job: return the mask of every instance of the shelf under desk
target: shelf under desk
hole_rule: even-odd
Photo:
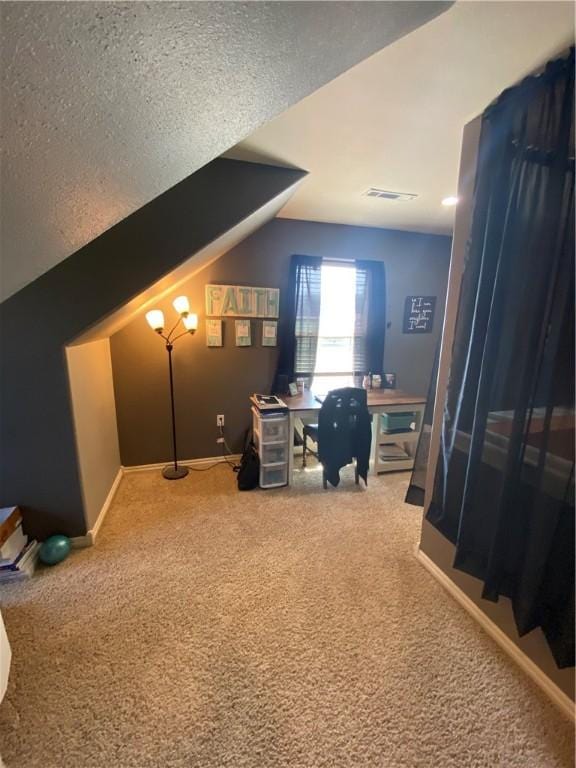
[[[368,390],[367,397],[368,409],[372,416],[371,474],[377,474],[385,472],[413,469],[414,456],[402,460],[380,461],[379,447],[385,445],[410,443],[415,451],[422,424],[426,400],[423,396],[414,396],[400,390]],[[305,390],[305,392],[294,397],[286,396],[282,397],[289,410],[289,436],[290,442],[288,476],[288,483],[292,484],[294,464],[293,437],[297,418],[312,418],[318,415],[321,405],[312,392]],[[379,416],[384,413],[399,413],[410,412],[415,414],[415,429],[401,433],[390,434],[382,430],[382,420]]]

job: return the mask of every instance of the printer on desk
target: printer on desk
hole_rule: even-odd
[[[255,393],[249,398],[252,403],[263,415],[267,413],[288,413],[288,408],[285,402],[275,395],[264,395]]]

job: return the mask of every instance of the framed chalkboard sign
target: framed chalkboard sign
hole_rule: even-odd
[[[436,296],[408,296],[405,301],[403,329],[403,333],[429,333],[432,331],[436,301]]]

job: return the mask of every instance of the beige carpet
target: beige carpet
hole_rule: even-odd
[[[96,548],[76,552],[63,565],[42,571],[31,583],[2,589],[3,612],[15,656],[8,697],[0,707],[0,750],[8,768],[229,768],[378,766],[384,768],[496,768],[549,768],[572,765],[572,727],[413,558],[421,512],[402,503],[407,475],[386,476],[372,481],[367,491],[355,487],[349,476],[338,490],[321,491],[318,472],[300,473],[298,489],[238,494],[231,470],[221,467],[170,484],[153,472],[125,476]]]

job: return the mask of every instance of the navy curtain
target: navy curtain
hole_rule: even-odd
[[[272,391],[282,394],[286,394],[288,383],[293,382],[297,375],[311,376],[315,368],[320,312],[321,270],[322,258],[303,255],[292,255],[290,267],[288,294],[285,301],[281,303],[281,310],[279,326],[279,359]]]
[[[551,62],[544,72],[503,93],[483,116],[471,235],[462,284],[434,490],[426,518],[456,545],[454,566],[484,581],[483,597],[495,602],[501,594],[510,597],[520,635],[541,626],[559,667],[574,666],[574,49],[568,57]]]
[[[354,372],[358,374],[366,373],[381,374],[383,370],[386,322],[386,292],[384,263],[377,261],[355,260],[356,276],[355,324],[353,353],[354,361]]]

